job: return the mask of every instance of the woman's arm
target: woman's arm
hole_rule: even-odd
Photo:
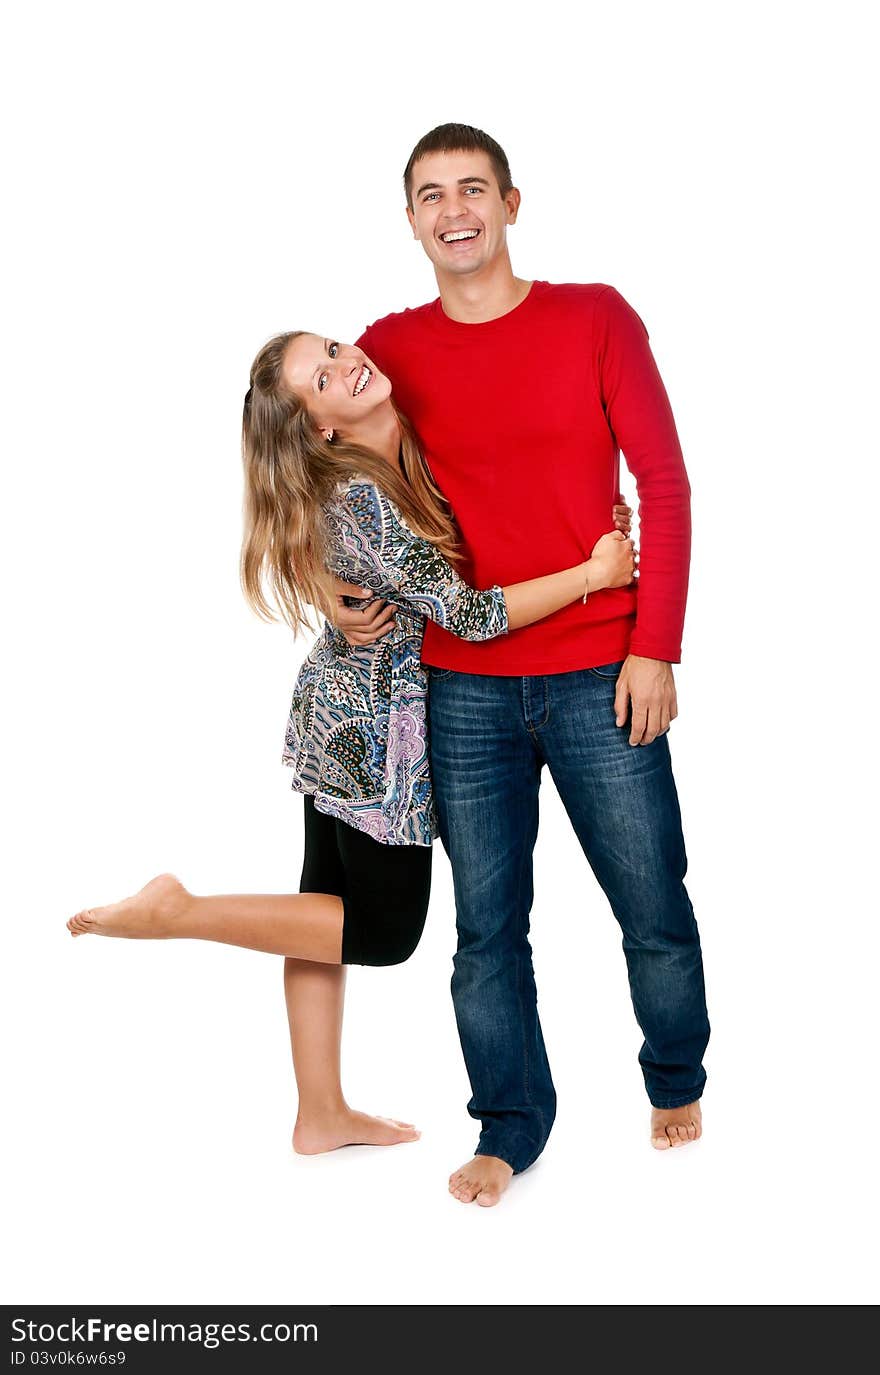
[[[412,530],[395,504],[372,483],[351,483],[345,497],[327,510],[332,544],[341,555],[335,570],[338,576],[355,580],[374,594],[402,608],[428,617],[460,638],[472,641],[487,640],[543,618],[590,592],[609,585],[623,585],[631,580],[633,567],[631,542],[619,531],[601,537],[590,559],[562,572],[508,586],[479,590],[471,588],[433,544]]]
[[[352,647],[371,644],[384,637],[394,629],[396,604],[381,597],[370,595],[369,590],[337,578],[336,585],[336,596],[335,623]],[[625,503],[614,504],[612,512],[614,528],[623,532],[627,538],[631,532],[632,508]],[[347,602],[352,598],[366,600],[368,604],[357,610]],[[598,591],[599,582],[591,580],[591,591]]]
[[[509,630],[532,623],[591,593],[607,587],[626,585],[633,580],[634,562],[632,542],[619,530],[603,536],[597,543],[589,560],[561,572],[504,587],[503,592],[508,611]]]

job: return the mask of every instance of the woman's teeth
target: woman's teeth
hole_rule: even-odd
[[[357,397],[364,390],[371,380],[372,374],[369,368],[365,364],[362,369],[353,391],[353,396]]]

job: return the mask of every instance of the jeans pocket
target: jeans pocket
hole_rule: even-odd
[[[613,680],[617,678],[625,660],[621,660],[589,668],[589,671],[600,679]]]
[[[426,672],[430,681],[446,678],[452,674],[453,670],[448,668],[440,668],[429,665],[425,665]]]

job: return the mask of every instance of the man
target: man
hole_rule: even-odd
[[[541,769],[547,765],[585,854],[621,926],[634,1008],[645,1039],[639,1057],[652,1107],[652,1143],[663,1150],[699,1137],[704,1052],[709,1036],[698,931],[684,881],[686,858],[666,732],[677,713],[672,664],[679,662],[690,553],[690,490],[671,411],[640,317],[612,287],[529,282],[513,275],[505,236],[521,205],[505,154],[493,138],[469,126],[444,124],[418,142],[405,171],[408,220],[434,268],[440,299],[373,323],[357,343],[391,379],[395,397],[415,424],[434,478],[452,505],[469,559],[462,576],[479,588],[534,577],[588,556],[619,496],[620,449],[637,481],[641,516],[639,580],[628,588],[602,590],[536,624],[491,642],[467,644],[427,622],[421,658],[429,669],[431,758],[441,838],[452,865],[459,933],[451,992],[473,1094],[468,1111],[483,1124],[476,1156],[450,1177],[450,1190],[459,1200],[490,1207],[543,1150],[555,1116],[555,1093],[542,1037],[528,934]],[[354,644],[386,634],[394,608],[380,602],[365,614],[340,606],[339,626]]]

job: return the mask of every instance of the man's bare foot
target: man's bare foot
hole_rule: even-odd
[[[700,1103],[697,1101],[688,1105],[669,1109],[653,1108],[651,1116],[651,1144],[655,1149],[662,1150],[683,1145],[700,1138],[702,1133]]]
[[[479,1206],[488,1207],[496,1205],[507,1188],[513,1174],[511,1166],[498,1157],[478,1155],[449,1177],[449,1191],[455,1198],[464,1203],[477,1202]]]
[[[174,875],[161,874],[149,882],[134,895],[118,903],[91,909],[84,909],[68,920],[67,927],[73,936],[89,934],[140,939],[163,939],[172,935],[175,922],[185,910],[191,896]]]
[[[345,1107],[333,1115],[305,1121],[298,1119],[293,1132],[293,1148],[299,1154],[311,1155],[331,1151],[347,1145],[394,1145],[418,1140],[421,1133],[411,1124],[387,1118],[372,1116]]]

